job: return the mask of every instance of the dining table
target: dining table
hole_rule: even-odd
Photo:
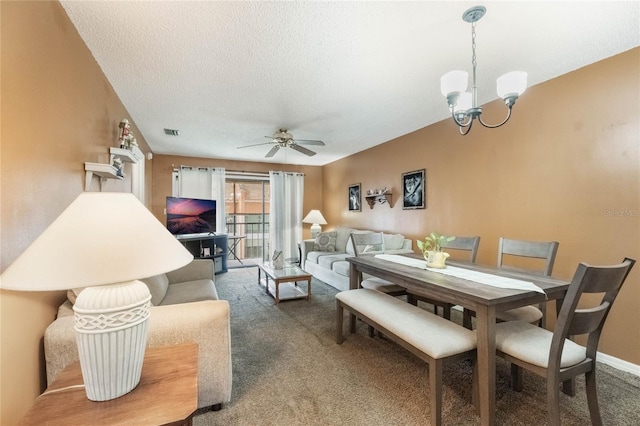
[[[364,273],[384,279],[406,288],[408,292],[421,296],[457,305],[475,311],[476,315],[478,386],[480,425],[493,425],[495,421],[496,349],[495,341],[496,323],[496,312],[553,300],[559,305],[564,297],[569,286],[569,281],[524,272],[501,269],[494,267],[465,262],[447,261],[448,265],[465,270],[482,273],[485,279],[495,277],[496,282],[506,279],[521,280],[539,287],[544,292],[494,286],[446,274],[436,270],[417,267],[384,259],[376,256],[358,256],[345,259],[350,263],[350,289],[359,288]],[[408,259],[421,259],[416,255],[406,255]]]

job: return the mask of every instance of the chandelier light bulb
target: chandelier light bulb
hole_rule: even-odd
[[[468,110],[472,108],[472,96],[471,92],[464,92],[459,95],[457,104],[453,108],[453,113],[457,115],[460,114],[464,114]]]
[[[515,95],[519,96],[526,90],[527,84],[527,73],[520,71],[513,71],[500,76],[497,80],[497,94],[503,99],[510,95]]]
[[[441,91],[442,95],[446,97],[452,93],[461,92],[465,92],[467,88],[468,84],[468,72],[460,70],[455,70],[449,72],[445,74],[441,77]]]

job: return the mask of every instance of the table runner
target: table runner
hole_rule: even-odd
[[[500,276],[452,266],[448,266],[444,269],[434,268],[430,268],[426,266],[426,261],[418,259],[397,255],[379,254],[374,257],[381,259],[421,269],[425,269],[430,271],[460,278],[478,283],[496,287],[530,291],[534,291],[545,294],[542,289],[531,282]]]

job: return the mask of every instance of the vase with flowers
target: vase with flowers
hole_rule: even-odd
[[[422,240],[417,241],[418,248],[420,249],[427,263],[427,267],[438,268],[446,268],[445,262],[449,255],[449,254],[443,251],[443,247],[449,242],[454,240],[455,236],[448,236],[442,235],[436,232],[432,232]]]

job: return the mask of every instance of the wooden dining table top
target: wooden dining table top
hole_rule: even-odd
[[[357,265],[358,271],[371,274],[405,287],[409,291],[416,294],[455,304],[472,309],[478,304],[498,306],[500,310],[562,298],[569,285],[568,281],[546,276],[459,261],[447,261],[448,265],[499,276],[530,282],[541,288],[546,294],[523,290],[497,287],[487,285],[425,269],[418,268],[380,259],[374,256],[360,256],[347,258],[349,262]],[[413,258],[420,258],[416,255],[404,255]]]

